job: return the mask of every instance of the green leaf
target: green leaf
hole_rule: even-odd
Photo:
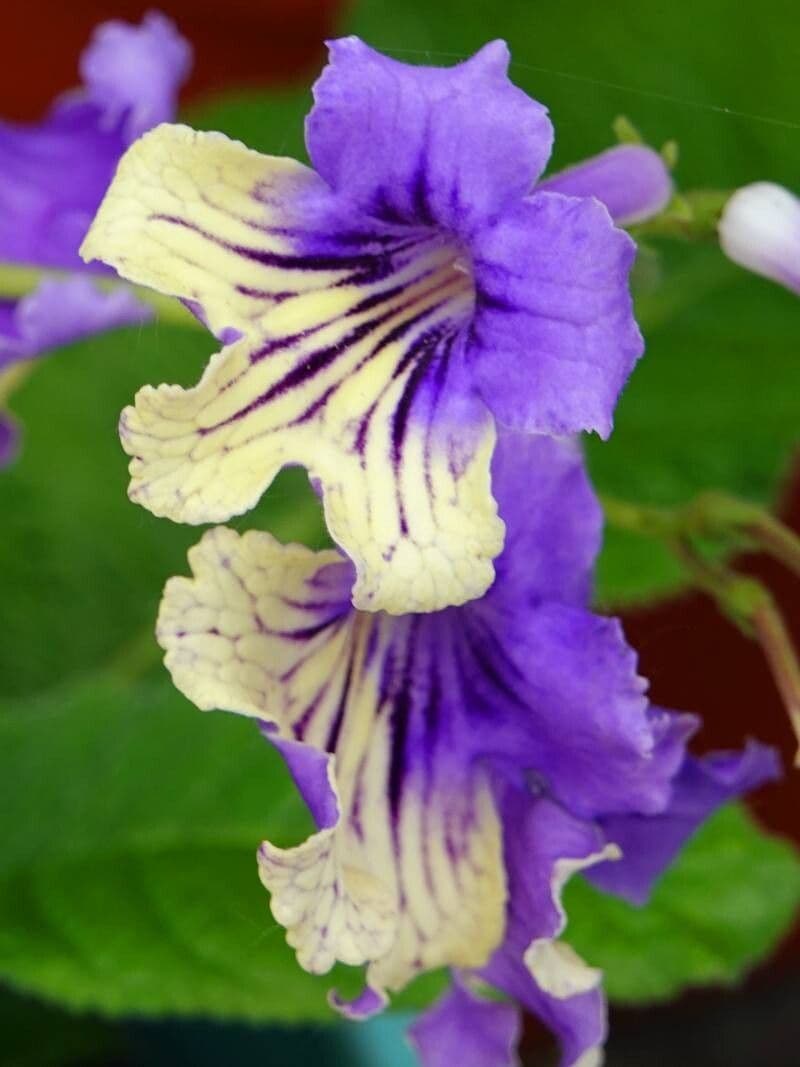
[[[618,406],[614,432],[608,442],[587,441],[590,469],[599,491],[645,504],[669,505],[681,503],[706,488],[721,488],[764,505],[775,499],[800,432],[800,366],[797,337],[800,330],[800,304],[794,296],[758,279],[752,279],[722,261],[714,249],[682,249],[670,255],[666,286],[647,299],[643,324],[648,348]],[[598,571],[598,595],[601,602],[617,604],[669,592],[683,578],[677,566],[660,544],[609,528]],[[673,317],[659,322],[662,307]],[[693,279],[702,291],[693,293]],[[655,323],[648,331],[647,318]]]
[[[280,759],[248,720],[220,713],[201,714],[178,695],[167,679],[131,686],[105,675],[0,710],[0,965],[0,977],[18,989],[77,1008],[114,1014],[186,1014],[254,1020],[333,1020],[324,995],[332,985],[351,995],[360,981],[358,971],[341,967],[321,979],[302,972],[271,914],[256,872],[255,849],[264,836],[286,846],[310,831],[309,818]],[[789,846],[764,836],[738,808],[724,810],[699,833],[660,884],[649,907],[639,911],[576,882],[568,888],[569,938],[589,961],[606,968],[609,993],[618,999],[649,999],[667,996],[685,985],[732,980],[771,948],[791,919],[800,895],[800,865]],[[417,982],[394,1006],[404,1008],[426,1005],[443,985],[441,974]]]
[[[0,627],[5,637],[0,644],[0,692],[8,697],[34,691],[103,665],[138,631],[152,630],[163,583],[173,574],[186,572],[186,550],[199,539],[201,530],[156,518],[127,499],[127,461],[116,431],[120,412],[143,384],[164,382],[194,383],[217,343],[203,332],[158,325],[143,329],[121,331],[70,347],[39,363],[12,403],[25,428],[25,444],[20,461],[0,475],[0,513],[3,517],[3,535],[0,539]],[[230,525],[268,528],[280,538],[318,544],[325,539],[321,509],[302,471],[285,471],[255,511]]]
[[[349,994],[358,989],[359,972],[344,968],[319,979],[302,972],[268,908],[268,898],[257,877],[255,852],[263,837],[285,846],[301,840],[311,829],[310,819],[282,762],[251,721],[231,715],[200,713],[177,694],[167,678],[133,687],[108,677],[99,677],[5,709],[0,713],[0,824],[4,846],[0,856],[0,977],[19,989],[81,1009],[91,1008],[111,1014],[202,1014],[243,1019],[292,1021],[335,1018],[324,997],[332,985]],[[430,996],[430,979],[405,998],[406,1007]]]
[[[761,832],[740,805],[728,805],[707,822],[685,848],[677,863],[662,877],[648,905],[640,909],[599,892],[578,878],[567,887],[564,900],[568,915],[567,939],[587,961],[604,969],[607,991],[612,999],[626,1003],[667,999],[687,986],[732,983],[772,950],[792,921],[800,901],[800,860],[790,844]]]

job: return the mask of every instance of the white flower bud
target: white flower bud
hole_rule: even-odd
[[[775,281],[800,294],[800,200],[784,187],[769,182],[757,182],[739,189],[726,204],[718,227],[721,246],[728,257],[741,266]]]

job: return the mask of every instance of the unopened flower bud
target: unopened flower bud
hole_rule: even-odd
[[[719,225],[719,236],[722,249],[731,260],[755,273],[775,281],[800,294],[800,200],[784,187],[769,182],[757,182],[738,189],[726,204]]]

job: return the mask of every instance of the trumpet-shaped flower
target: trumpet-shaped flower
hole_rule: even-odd
[[[598,200],[534,188],[551,149],[552,129],[545,110],[507,80],[508,49],[496,41],[453,69],[413,67],[394,62],[352,37],[332,43],[330,63],[316,84],[305,135],[315,171],[290,160],[260,155],[222,136],[175,126],[157,128],[128,150],[81,252],[110,264],[123,276],[185,300],[224,344],[196,388],[144,388],[122,418],[122,443],[131,456],[131,496],[156,514],[191,523],[223,521],[252,507],[283,465],[302,464],[321,488],[329,531],[355,564],[354,604],[362,610],[430,612],[480,596],[490,584],[504,535],[488,477],[497,427],[559,435],[587,429],[608,435],[615,401],[643,345],[631,313],[628,275],[635,248]]]
[[[0,123],[0,261],[66,272],[67,277],[44,280],[32,293],[15,300],[0,301],[0,369],[100,331],[147,321],[152,312],[125,287],[105,292],[92,282],[91,276],[109,272],[85,266],[77,252],[123,152],[148,128],[174,116],[177,90],[188,71],[190,48],[164,16],[152,12],[137,26],[112,21],[99,26],[81,61],[84,87],[59,99],[44,120],[34,127]]]
[[[370,1014],[421,971],[449,965],[463,973],[453,993],[415,1026],[414,1037],[427,1067],[444,1067],[465,1043],[477,1067],[498,1067],[517,1030],[514,1008],[479,1001],[471,983],[479,976],[539,1013],[560,1036],[568,1065],[602,1041],[605,1023],[599,972],[584,963],[559,939],[566,922],[559,896],[567,877],[583,868],[633,864],[620,881],[642,890],[708,808],[737,789],[775,772],[772,754],[757,748],[725,765],[724,784],[713,782],[702,811],[675,823],[667,814],[678,793],[692,719],[652,708],[618,622],[592,615],[586,607],[602,521],[575,445],[527,435],[501,437],[493,459],[494,486],[508,533],[494,583],[485,597],[438,612],[401,617],[357,611],[349,602],[353,565],[336,550],[320,552],[280,544],[265,533],[213,529],[189,555],[194,576],[167,583],[157,633],[176,685],[202,709],[222,708],[254,717],[282,753],[316,821],[317,831],[293,849],[262,843],[257,862],[272,908],[303,968],[322,974],[336,962],[367,965],[365,992],[339,1008],[354,1018]],[[621,861],[616,837],[636,842],[634,819],[651,819],[654,842],[639,841]]]

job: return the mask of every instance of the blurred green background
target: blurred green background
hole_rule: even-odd
[[[195,381],[214,344],[203,332],[156,324],[75,345],[42,362],[11,403],[27,429],[20,463],[0,476],[0,978],[0,1061],[5,1065],[288,1064],[311,1059],[327,1065],[406,1067],[413,1062],[398,1036],[409,1012],[428,1001],[441,981],[433,975],[399,999],[399,1013],[358,1029],[335,1024],[324,998],[331,979],[313,979],[297,968],[255,875],[254,850],[261,838],[295,842],[308,823],[285,772],[248,723],[225,715],[201,715],[174,691],[161,667],[151,629],[164,580],[186,570],[185,553],[200,531],[156,519],[126,500],[126,463],[115,432],[119,412],[143,383]],[[185,117],[198,126],[221,129],[264,151],[303,157],[302,122],[326,33],[352,31],[400,59],[450,64],[496,36],[510,41],[515,81],[550,107],[557,131],[555,168],[612,144],[613,118],[626,113],[652,145],[678,140],[678,185],[729,188],[761,177],[800,187],[800,24],[795,3],[700,0],[691,5],[619,2],[368,0],[352,3],[162,2],[196,46],[198,75],[186,99]],[[726,263],[713,245],[653,245],[638,305],[649,348],[619,407],[616,431],[609,443],[587,442],[592,470],[600,489],[635,500],[671,504],[714,485],[765,503],[775,501],[788,475],[800,425],[800,305],[797,298]],[[800,893],[800,867],[788,843],[765,834],[740,808],[730,808],[708,824],[643,912],[603,899],[578,882],[569,893],[571,938],[593,963],[606,967],[609,992],[619,1005],[665,1002],[687,987],[734,982],[772,950],[791,923]],[[711,994],[684,998],[678,1008],[620,1009],[608,1063],[788,1064],[800,1037],[790,998],[800,984],[796,957],[784,949],[783,963],[734,999]],[[92,23],[111,16],[138,17],[147,5],[76,2],[68,6],[32,2],[11,16],[10,66],[0,83],[5,113],[25,117],[74,81],[78,50]],[[674,591],[680,577],[670,559],[650,542],[609,532],[600,565],[598,599],[602,605],[640,604]],[[283,474],[256,511],[234,523],[317,544],[325,537],[318,506],[301,473]],[[764,691],[740,692],[729,717],[756,735],[766,726]],[[523,1054],[531,1065],[551,1062],[552,1050],[532,1027]],[[359,977],[340,968],[332,983],[351,989]],[[797,793],[785,788],[771,804],[789,810]],[[723,679],[728,664],[705,661],[702,669]],[[690,1019],[694,1044],[669,1021]]]

